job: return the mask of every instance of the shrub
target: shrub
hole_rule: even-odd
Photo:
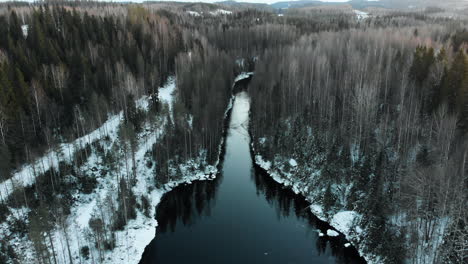
[[[87,246],[82,246],[80,250],[81,256],[87,260],[89,259],[89,247]]]
[[[9,210],[7,206],[3,204],[0,204],[0,223],[6,220],[7,216],[8,214],[9,216]]]
[[[142,195],[141,198],[141,206],[143,214],[148,217],[151,217],[150,212],[151,212],[150,207],[151,205],[148,198],[144,195]]]
[[[90,175],[84,175],[86,176],[78,177],[78,178],[80,186],[81,186],[80,191],[84,193],[85,194],[89,194],[93,192],[97,185],[97,181],[95,177]]]

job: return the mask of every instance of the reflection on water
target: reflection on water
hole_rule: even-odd
[[[156,212],[158,224],[158,233],[175,232],[177,225],[180,224],[188,227],[195,223],[201,216],[209,216],[214,205],[215,201],[216,189],[220,182],[220,177],[208,182],[204,181],[196,181],[189,185],[178,186],[169,193],[163,196],[161,202],[158,207]]]
[[[205,181],[177,187],[163,197],[157,209],[158,226],[155,238],[146,248],[140,263],[211,263],[216,264],[231,263],[364,263],[353,248],[346,248],[342,245],[347,242],[342,237],[330,238],[318,236],[317,228],[325,232],[330,227],[312,215],[304,198],[294,194],[291,190],[284,188],[252,163],[249,147],[248,123],[249,99],[245,91],[237,94],[231,117],[226,143],[226,149],[222,172],[214,181]]]

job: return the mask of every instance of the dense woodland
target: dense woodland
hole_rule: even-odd
[[[150,196],[137,194],[139,163],[150,172],[149,192],[186,175],[218,165],[235,75],[245,71],[255,71],[249,90],[252,100],[250,132],[256,153],[271,161],[279,171],[291,171],[286,162],[293,157],[299,164],[293,175],[324,208],[329,215],[340,210],[355,210],[363,216],[357,224],[366,230],[352,241],[368,255],[386,263],[462,263],[467,261],[467,200],[468,62],[468,35],[465,22],[442,18],[432,18],[425,13],[396,12],[361,20],[350,12],[312,10],[292,10],[282,17],[267,11],[239,10],[229,15],[194,16],[186,12],[194,6],[149,4],[135,5],[77,3],[73,4],[0,5],[0,167],[0,182],[13,178],[20,169],[53,150],[58,164],[54,167],[33,166],[34,183],[24,184],[9,180],[14,191],[0,188],[0,222],[6,239],[0,239],[0,263],[19,263],[26,260],[12,241],[27,244],[33,251],[34,260],[40,263],[101,263],[123,238],[115,234],[141,214],[153,219]],[[108,180],[114,187],[91,218],[85,231],[87,239],[75,254],[71,238],[76,230],[69,222],[83,196],[92,195]],[[72,142],[105,125],[103,136],[75,147],[67,160],[60,144]],[[159,102],[158,88],[174,79],[177,87],[174,101],[171,105]],[[111,117],[119,114],[123,116],[116,133],[105,130]],[[216,10],[217,6],[200,4],[199,9]],[[56,234],[61,235],[62,253],[58,248]]]
[[[253,97],[252,122],[252,133],[255,137],[254,143],[262,156],[275,162],[279,169],[293,156],[303,167],[292,176],[309,188],[314,198],[322,201],[326,211],[356,210],[364,215],[358,225],[369,227],[361,245],[371,252],[378,252],[386,263],[401,263],[406,257],[418,263],[463,263],[466,259],[466,188],[468,183],[466,178],[467,144],[466,137],[468,114],[467,57],[465,47],[456,43],[463,33],[444,23],[421,27],[394,27],[359,29],[336,33],[326,32],[305,36],[291,46],[264,52],[256,67],[256,73],[250,88]],[[415,259],[418,251],[429,255],[427,259]],[[440,230],[444,230],[444,243],[438,240]],[[311,176],[315,170],[321,170],[320,176]]]

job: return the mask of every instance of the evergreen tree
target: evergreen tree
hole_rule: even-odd
[[[328,184],[325,192],[323,196],[323,200],[324,212],[328,215],[333,208],[336,202],[336,198],[334,194],[332,193],[331,188],[331,184]]]

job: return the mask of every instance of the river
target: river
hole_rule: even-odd
[[[146,248],[140,263],[186,264],[190,263],[219,264],[230,263],[243,264],[276,263],[280,264],[321,263],[365,263],[353,247],[344,247],[346,241],[343,236],[333,237],[319,237],[318,229],[324,234],[330,226],[316,218],[310,211],[304,198],[283,187],[254,165],[249,147],[250,141],[248,130],[250,99],[245,91],[236,94],[226,140],[226,149],[221,173],[212,181],[197,181],[191,184],[177,187],[163,196],[156,213],[158,224],[155,238]]]

